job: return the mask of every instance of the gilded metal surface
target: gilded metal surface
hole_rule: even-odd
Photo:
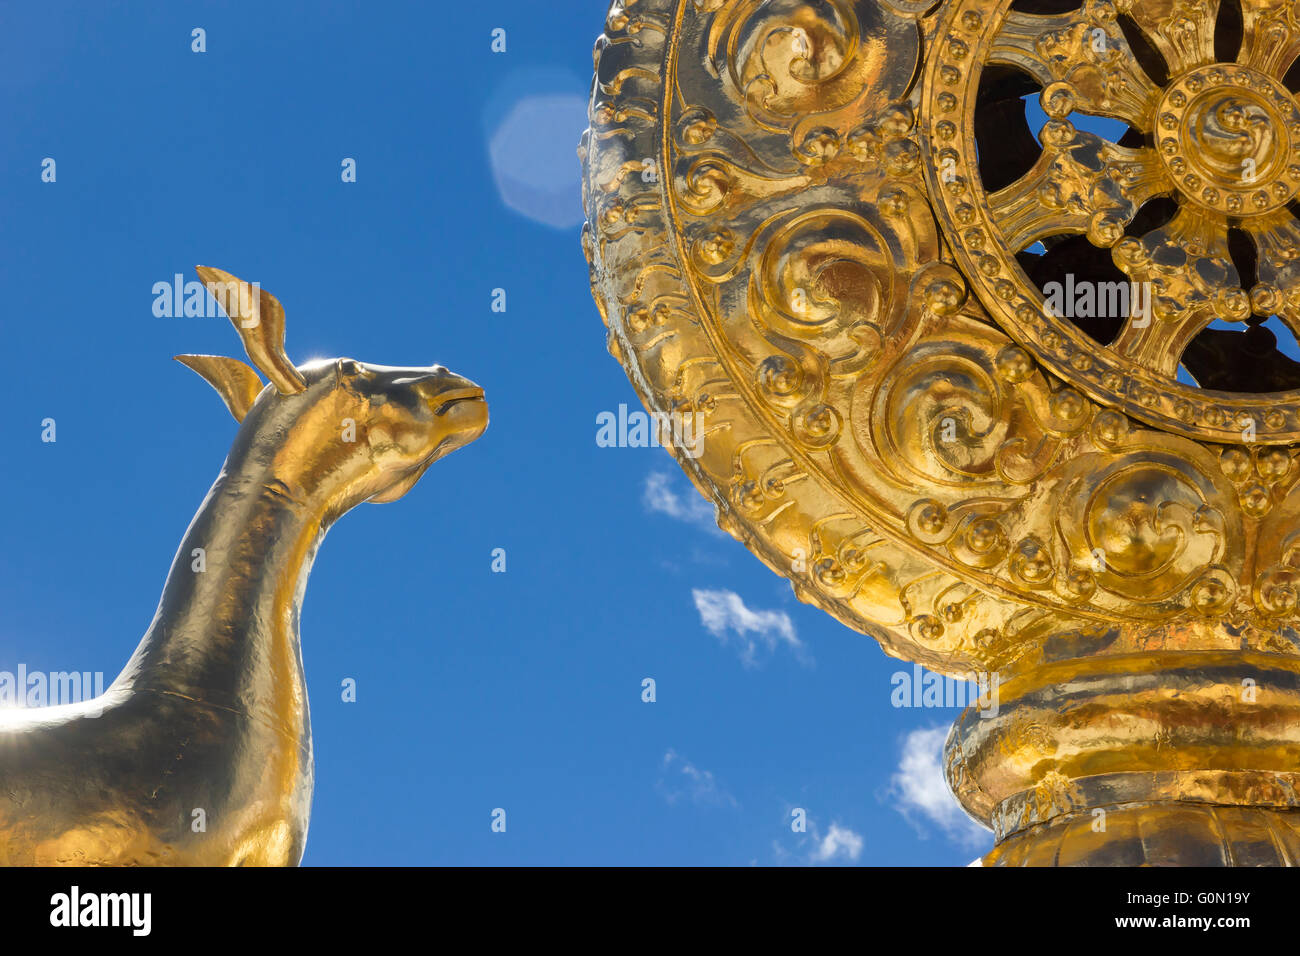
[[[9,865],[104,864],[284,865],[300,861],[306,837],[313,782],[311,734],[298,631],[300,607],[313,559],[331,523],[363,501],[391,502],[409,490],[432,462],[479,437],[489,420],[481,388],[441,367],[395,368],[336,358],[295,368],[283,352],[283,311],[275,298],[216,269],[198,271],[235,323],[256,366],[275,383],[263,389],[254,370],[233,359],[210,356],[178,357],[214,385],[241,424],[227,460],[180,545],[153,621],[131,659],[103,696],[81,704],[0,711],[0,863]]]
[[[1084,1],[1071,13],[1036,13],[1042,2],[1001,0],[619,0],[596,44],[589,130],[583,140],[586,257],[608,344],[649,410],[698,416],[705,440],[677,459],[728,530],[810,602],[904,658],[953,676],[990,672],[1001,682],[998,714],[964,713],[947,742],[948,776],[960,801],[999,838],[986,863],[1298,863],[1295,814],[1300,806],[1300,466],[1300,397],[1286,356],[1244,361],[1230,349],[1271,339],[1264,316],[1300,328],[1300,226],[1294,216],[1300,122],[1287,74],[1300,49],[1300,5],[1246,0],[1239,24],[1223,26],[1214,0]],[[1039,240],[1057,260],[1097,263],[1150,291],[1151,311],[1118,314],[1112,336],[1062,316],[1028,274]],[[1009,75],[1036,88],[1045,119],[1026,167],[976,146],[996,86]],[[1132,128],[1119,144],[1075,128],[1073,112],[1119,119]],[[1231,62],[1220,63],[1215,28],[1237,33]],[[1180,360],[1221,390],[1177,380]],[[1213,319],[1245,324],[1246,332],[1206,328]]]
[[[957,262],[997,321],[1053,373],[1103,403],[1169,431],[1219,442],[1237,442],[1248,424],[1260,442],[1285,443],[1300,440],[1300,391],[1273,396],[1216,394],[1173,380],[1187,345],[1215,319],[1243,320],[1253,313],[1274,314],[1300,326],[1300,291],[1293,262],[1300,244],[1300,224],[1286,207],[1300,186],[1300,111],[1282,79],[1296,55],[1297,22],[1290,2],[1245,2],[1243,37],[1234,63],[1215,60],[1217,0],[1173,0],[1167,3],[1088,1],[1071,13],[1047,17],[1015,12],[1010,0],[959,0],[941,6],[935,46],[921,85],[921,142],[931,197]],[[1128,323],[1107,350],[1047,306],[1015,255],[1037,240],[1071,233],[1084,235],[1093,247],[1108,250],[1123,279],[1151,285],[1152,320]],[[1014,65],[1042,85],[1042,153],[1032,170],[1012,184],[990,193],[978,173],[972,114],[977,87],[987,68]],[[1068,117],[1075,112],[1121,120],[1145,139],[1141,146],[1122,146],[1076,128]],[[1160,87],[1144,72],[1117,18],[1122,12],[1161,53],[1170,78]],[[1178,211],[1167,223],[1126,233],[1144,201],[1170,195]],[[1229,250],[1229,228],[1244,231],[1256,262],[1257,279],[1247,284]]]

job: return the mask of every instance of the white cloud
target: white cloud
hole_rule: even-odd
[[[965,849],[991,843],[991,832],[973,821],[964,811],[947,785],[942,768],[942,751],[948,732],[944,726],[913,730],[904,738],[898,771],[891,778],[890,794],[897,802],[899,811],[915,825],[920,817],[937,826],[947,838]]]
[[[722,534],[716,523],[714,508],[709,502],[692,489],[688,489],[687,494],[681,496],[673,489],[670,475],[660,472],[656,472],[647,476],[644,487],[643,502],[648,511],[667,515],[675,519],[695,525],[716,534]]]
[[[662,767],[667,779],[661,778],[659,786],[669,804],[674,804],[685,797],[699,805],[735,807],[739,805],[734,797],[719,785],[712,772],[699,769],[670,748],[664,755]]]
[[[858,861],[865,846],[865,839],[861,834],[834,821],[824,834],[816,821],[809,815],[806,819],[806,832],[796,837],[794,847],[788,848],[777,841],[772,841],[772,849],[776,862],[782,865],[815,865]]]
[[[736,593],[726,590],[710,590],[692,589],[692,596],[702,624],[724,644],[731,643],[734,635],[743,664],[753,667],[760,644],[771,654],[780,643],[789,646],[801,660],[805,658],[804,646],[798,637],[790,617],[783,611],[751,610]]]
[[[850,829],[832,823],[827,833],[818,843],[811,855],[811,861],[817,863],[831,862],[837,858],[842,857],[855,862],[860,855],[864,845],[862,836]]]

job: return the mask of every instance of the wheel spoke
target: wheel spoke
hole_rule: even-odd
[[[1117,23],[1113,6],[1104,0],[1089,0],[1082,9],[1066,14],[1046,16],[1011,11],[994,41],[988,56],[988,62],[1010,64],[1032,75],[1044,87],[1054,83],[1067,83],[1081,112],[1117,118],[1144,132],[1149,132],[1150,115],[1160,93],[1142,70]]]
[[[1250,292],[1252,312],[1261,315],[1277,315],[1300,338],[1300,223],[1286,210],[1279,210],[1270,216],[1250,221],[1244,225],[1254,242],[1257,254],[1257,271],[1259,282]]]
[[[1186,206],[1168,224],[1139,239],[1128,238],[1115,245],[1114,261],[1131,279],[1131,314],[1112,349],[1152,372],[1174,377],[1181,355],[1190,341],[1215,318],[1239,320],[1249,316],[1249,300],[1240,288],[1240,277],[1229,257],[1227,226],[1213,214]]]
[[[1131,318],[1111,348],[1130,360],[1159,375],[1174,377],[1183,351],[1196,335],[1216,317],[1212,308],[1203,304],[1184,313],[1174,322],[1163,322],[1156,318]]]
[[[1219,8],[1219,0],[1121,0],[1120,9],[1129,15],[1164,58],[1172,76],[1215,61],[1214,46],[1215,23]]]
[[[1123,229],[1145,200],[1175,188],[1152,149],[1120,147],[1090,133],[1076,130],[1071,123],[1052,120],[1046,124],[1040,137],[1045,149],[1036,164],[1022,179],[989,197],[991,215],[1015,252],[1046,236],[1064,233],[1084,233],[1097,246],[1110,247],[1122,237]]]
[[[1237,62],[1280,79],[1300,54],[1300,6],[1293,0],[1242,0],[1243,24],[1243,40]]]

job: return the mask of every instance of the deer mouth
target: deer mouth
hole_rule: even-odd
[[[483,402],[485,398],[483,390],[478,387],[451,390],[439,396],[441,400],[434,410],[435,416],[441,416],[458,404],[474,402]]]

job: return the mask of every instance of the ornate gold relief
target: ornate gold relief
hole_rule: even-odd
[[[1141,3],[1088,0],[1075,12],[1045,17],[1012,10],[1012,0],[961,0],[943,5],[923,83],[921,143],[931,161],[924,164],[939,220],[957,260],[996,319],[1049,370],[1095,399],[1168,431],[1212,441],[1234,442],[1246,426],[1264,443],[1290,443],[1300,438],[1300,390],[1263,399],[1210,393],[1174,380],[1179,360],[1189,343],[1216,318],[1232,320],[1273,312],[1289,325],[1300,327],[1300,295],[1292,263],[1300,249],[1300,227],[1286,207],[1300,188],[1300,111],[1282,78],[1294,58],[1283,54],[1299,33],[1288,3],[1246,3],[1245,31],[1235,63],[1217,63],[1213,43],[1218,2]],[[1128,323],[1106,350],[1047,304],[1016,258],[1032,242],[1069,233],[1083,234],[1094,247],[1108,249],[1124,280],[1151,289],[1150,317]],[[1038,135],[1044,149],[1036,165],[1015,183],[990,192],[981,179],[972,118],[982,76],[999,67],[1014,67],[1041,84],[1041,107],[1048,119]],[[1142,146],[1124,146],[1078,129],[1069,117],[1077,113],[1118,119],[1146,140]],[[1170,77],[1159,87],[1142,68],[1117,18],[1122,14],[1162,55]],[[1135,235],[1125,233],[1144,201],[1165,194],[1180,207],[1171,222]],[[1229,253],[1229,228],[1246,233],[1258,263],[1258,280],[1247,289]]]
[[[694,413],[705,423],[702,455],[677,457],[727,529],[810,601],[896,655],[952,675],[996,671],[1018,723],[960,721],[949,744],[950,776],[963,803],[1007,839],[1103,801],[1091,763],[1064,759],[1059,721],[1044,719],[1073,673],[1131,683],[1145,667],[1171,687],[1197,671],[1194,655],[1236,653],[1242,681],[1257,664],[1284,683],[1297,668],[1299,568],[1295,447],[1300,435],[1300,390],[1218,392],[1179,380],[1180,361],[1210,379],[1225,342],[1215,322],[1245,322],[1251,347],[1271,336],[1265,315],[1300,328],[1294,193],[1300,185],[1300,117],[1285,78],[1300,46],[1291,5],[1245,3],[1234,62],[1217,62],[1217,3],[1185,0],[1152,5],[1088,0],[1069,13],[1037,14],[1034,0],[956,0],[947,3],[828,0],[641,0],[614,4],[596,49],[590,128],[583,140],[586,254],[610,349],[652,411]],[[1109,339],[1063,315],[1030,272],[1037,242],[1101,262],[1135,292]],[[1045,118],[1024,168],[997,165],[977,148],[978,112],[989,111],[987,89],[1011,75],[1036,88]],[[1273,756],[1253,765],[1176,709],[1130,724],[1132,733],[1201,741],[1204,773],[1275,773],[1300,747],[1290,697],[1278,690]],[[1079,113],[1120,120],[1133,131],[1113,142],[1074,125]],[[1236,805],[1291,806],[1254,783]],[[1127,799],[1181,799],[1131,779]],[[1000,734],[987,749],[974,731]]]

